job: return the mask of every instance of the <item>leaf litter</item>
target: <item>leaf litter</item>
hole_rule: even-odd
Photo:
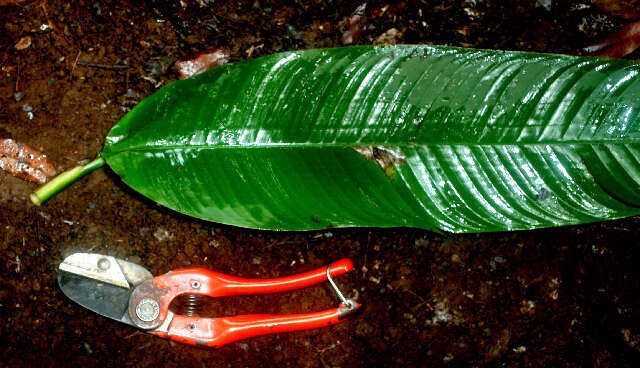
[[[208,49],[179,60],[175,64],[175,68],[179,75],[180,79],[188,78],[206,71],[214,67],[228,63],[230,55],[225,51],[218,49]]]
[[[0,128],[0,168],[13,176],[26,180],[38,183],[45,183],[49,177],[55,175],[56,171],[54,166],[43,153],[27,144],[23,143],[12,138],[9,133]]]
[[[621,28],[620,30],[606,37],[600,42],[584,48],[585,51],[599,57],[616,58],[622,58],[632,53],[640,47],[640,0],[597,0],[593,3],[596,7],[606,14],[617,18],[634,21]]]

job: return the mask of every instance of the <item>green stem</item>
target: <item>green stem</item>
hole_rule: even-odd
[[[31,201],[36,205],[40,205],[85,175],[104,165],[105,163],[104,159],[100,156],[84,166],[78,166],[70,170],[64,172],[59,175],[33,192],[30,196]]]

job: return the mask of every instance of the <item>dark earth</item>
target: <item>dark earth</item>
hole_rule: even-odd
[[[640,280],[638,268],[640,217],[572,227],[506,233],[456,235],[415,229],[332,229],[314,232],[273,232],[248,230],[195,220],[159,207],[128,188],[107,167],[88,176],[41,207],[32,206],[27,197],[37,185],[0,172],[0,366],[273,366],[338,367],[383,366],[630,367],[640,363]],[[229,53],[231,61],[245,60],[285,50],[341,46],[351,15],[363,3],[343,1],[215,1],[211,0],[83,1],[41,0],[25,6],[0,6],[0,126],[15,138],[44,152],[61,172],[98,155],[109,128],[140,100],[178,77],[172,62],[195,52],[217,48]],[[56,285],[57,267],[65,256],[78,251],[104,253],[142,264],[155,274],[195,265],[243,277],[275,277],[306,271],[347,256],[354,260],[357,271],[336,279],[344,291],[367,307],[360,316],[336,326],[308,331],[258,337],[210,351],[169,342],[90,312],[68,300]],[[421,43],[497,49],[583,54],[583,49],[630,23],[598,10],[590,1],[513,1],[469,0],[447,1],[368,2],[356,27],[355,44],[392,43]],[[218,316],[254,313],[301,313],[335,307],[339,302],[327,283],[285,294],[224,298],[206,307]],[[27,35],[33,40],[28,49],[16,50],[15,43]],[[626,58],[638,59],[637,51]]]

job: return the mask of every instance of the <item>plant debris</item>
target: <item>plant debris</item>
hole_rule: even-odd
[[[23,37],[15,44],[15,48],[18,50],[23,50],[29,48],[31,44],[32,40],[30,36],[26,36],[24,37]]]
[[[0,6],[25,6],[29,4],[34,2],[36,0],[0,0]]]
[[[634,52],[640,45],[640,21],[637,21],[626,26],[616,33],[606,38],[601,42],[584,48],[586,52],[593,53],[595,56],[613,58],[621,58]]]
[[[28,145],[15,140],[11,138],[3,138],[0,132],[0,168],[12,175],[25,180],[40,183],[45,183],[49,177],[54,176],[56,171],[54,166],[43,153]]]
[[[640,0],[595,0],[594,5],[603,12],[611,16],[623,19],[636,21],[625,26],[617,32],[607,37],[602,41],[596,44],[589,46],[584,49],[586,52],[594,54],[595,56],[613,58],[622,58],[634,52],[640,45]]]
[[[216,66],[222,65],[229,62],[229,54],[219,49],[210,49],[189,56],[179,60],[175,63],[175,67],[179,75],[180,79],[188,78],[208,70]]]
[[[392,28],[378,36],[374,42],[375,45],[395,45],[398,41],[398,39],[402,37],[403,34],[404,33],[395,28]]]
[[[615,17],[630,20],[635,20],[640,18],[640,0],[595,0],[593,4],[598,8],[604,12]]]
[[[342,36],[342,44],[347,45],[352,44],[358,40],[363,30],[367,27],[368,23],[364,17],[365,11],[367,6],[366,2],[358,6],[349,19],[347,23],[347,27]]]

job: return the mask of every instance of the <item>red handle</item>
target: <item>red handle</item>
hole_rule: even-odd
[[[156,277],[141,284],[134,289],[129,302],[129,316],[139,327],[148,329],[157,328],[167,316],[169,306],[174,298],[182,294],[198,294],[213,297],[219,297],[237,295],[260,294],[282,292],[305,287],[328,280],[326,276],[327,267],[323,267],[303,273],[286,277],[267,279],[251,279],[232,276],[219,273],[202,268],[181,269],[172,271]],[[142,321],[137,317],[136,310],[138,303],[147,298],[153,298],[158,304],[159,310],[156,318],[152,321]],[[336,277],[354,269],[352,261],[348,259],[342,259],[330,264],[330,277]]]
[[[207,318],[175,315],[167,333],[154,333],[160,336],[185,344],[212,347],[218,347],[236,341],[261,335],[310,329],[333,325],[345,321],[347,317],[359,308],[361,304],[357,304],[354,308],[349,309],[343,306],[314,313],[287,315],[243,315],[220,318]]]
[[[301,288],[326,281],[327,266],[299,274],[285,277],[268,279],[251,279],[232,276],[200,268],[196,268],[175,270],[164,275],[154,278],[154,282],[161,289],[167,287],[171,290],[172,298],[184,293],[207,295],[211,297],[218,297],[238,295],[261,294],[282,292]],[[352,261],[348,259],[342,259],[330,264],[330,273],[331,277],[339,276],[354,269]]]

